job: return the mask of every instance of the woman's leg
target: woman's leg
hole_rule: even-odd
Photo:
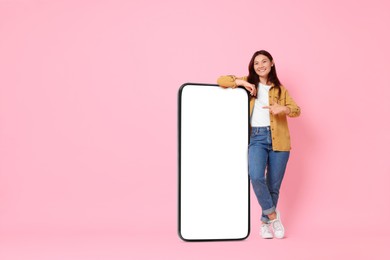
[[[278,202],[280,188],[285,172],[289,156],[289,152],[284,152],[270,151],[269,156],[269,161],[267,171],[267,185],[271,195],[274,206],[276,207]],[[275,210],[275,211],[268,215],[270,222],[274,235],[274,237],[279,238],[283,238],[285,234],[285,230],[280,217],[280,213]]]
[[[284,177],[287,164],[289,158],[290,152],[278,151],[270,151],[268,160],[269,160],[267,171],[267,185],[270,192],[272,198],[273,204],[276,208],[278,202],[281,184]]]
[[[258,201],[262,209],[262,216],[261,220],[265,223],[269,221],[267,215],[275,211],[272,197],[268,187],[267,181],[265,175],[265,170],[269,161],[269,153],[270,136],[268,131],[252,134],[251,137],[248,154],[249,164],[249,173],[251,180],[252,186]]]

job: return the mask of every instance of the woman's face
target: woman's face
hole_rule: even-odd
[[[270,72],[273,65],[273,63],[267,56],[260,54],[259,55],[255,57],[254,64],[254,69],[255,71],[260,77],[267,78]]]

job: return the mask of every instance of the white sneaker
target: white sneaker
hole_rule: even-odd
[[[280,239],[284,237],[285,231],[283,225],[281,221],[280,212],[276,210],[277,218],[269,222],[271,226],[275,237]]]
[[[269,239],[273,238],[273,235],[270,229],[271,228],[271,224],[267,223],[268,224],[262,223],[261,228],[261,237],[264,239]]]

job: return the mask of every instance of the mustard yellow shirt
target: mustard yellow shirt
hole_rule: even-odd
[[[270,124],[272,140],[272,147],[274,151],[291,151],[291,146],[290,135],[287,120],[287,116],[292,117],[297,117],[300,115],[301,111],[300,107],[299,107],[289,94],[287,90],[284,86],[280,86],[281,93],[279,93],[279,89],[271,85],[269,92],[269,101],[270,105],[276,101],[279,105],[286,106],[290,109],[290,113],[286,116],[285,114],[276,115],[270,114]],[[217,81],[218,85],[224,88],[235,88],[238,86],[235,82],[236,79],[241,79],[246,81],[248,77],[237,77],[233,75],[228,75],[219,77]],[[250,102],[250,115],[252,115],[253,110],[255,102],[256,97],[251,97]]]

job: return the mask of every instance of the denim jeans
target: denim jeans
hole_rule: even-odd
[[[272,140],[270,127],[252,127],[248,152],[249,166],[249,173],[252,185],[258,201],[262,209],[261,221],[265,222],[269,221],[268,215],[274,212],[276,208],[279,196],[279,192],[286,168],[290,153],[289,151],[272,151]]]

